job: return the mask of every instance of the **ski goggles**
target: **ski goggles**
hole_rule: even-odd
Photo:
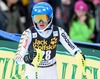
[[[34,15],[34,18],[33,19],[35,23],[39,23],[40,21],[44,21],[42,22],[47,23],[49,20],[49,16],[45,14],[41,14],[43,15]]]

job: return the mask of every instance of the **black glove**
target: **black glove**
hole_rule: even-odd
[[[24,56],[24,62],[30,64],[31,64],[32,60],[30,59],[29,54],[28,54]]]
[[[24,62],[30,64],[31,64],[31,63],[35,57],[36,56],[36,52],[33,52],[32,56],[31,54],[28,54],[24,56]]]

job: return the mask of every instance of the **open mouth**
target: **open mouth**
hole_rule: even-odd
[[[45,25],[40,25],[42,27]]]

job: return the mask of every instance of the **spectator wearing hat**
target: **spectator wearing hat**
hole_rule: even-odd
[[[73,17],[70,23],[70,26],[69,35],[71,39],[76,41],[85,42],[93,43],[92,39],[93,39],[95,35],[94,34],[95,24],[95,20],[92,15],[89,14],[88,9],[88,5],[84,2],[80,0],[76,2],[74,6],[74,12],[75,12]]]

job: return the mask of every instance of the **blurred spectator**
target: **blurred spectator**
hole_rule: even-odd
[[[17,2],[17,0],[1,0],[3,1],[5,5],[3,6],[1,6],[1,8],[4,12],[7,17],[8,21],[8,24],[6,28],[6,31],[12,33],[21,33],[25,30],[23,25],[20,20],[20,17],[19,10],[16,4]],[[6,7],[5,9],[3,8]]]
[[[97,35],[97,38],[96,43],[100,43],[100,30]]]
[[[61,0],[44,0],[47,2],[53,7],[54,16],[53,19],[53,23],[54,25],[58,25],[62,27],[64,30],[64,27],[62,19],[62,15],[61,4]]]
[[[90,39],[92,39],[96,36],[94,35],[95,23],[95,18],[94,20],[93,16],[91,16],[88,12],[88,5],[84,2],[80,0],[81,1],[77,1],[74,6],[74,9],[75,13],[72,20],[70,24],[70,28],[69,35],[72,40],[74,40],[84,42],[92,42],[90,43],[94,42]]]
[[[4,5],[2,1],[0,0],[0,30],[4,30],[4,32],[8,23],[8,20],[6,16],[2,10],[1,7],[2,6]],[[4,8],[5,8],[5,7],[4,6]]]
[[[93,3],[93,0],[83,0],[88,6],[88,11],[91,15],[95,17],[95,7]]]
[[[61,28],[66,29],[64,25],[64,23],[62,19],[62,14],[63,16],[62,12],[61,5],[57,6],[56,7],[54,13],[53,23],[58,26],[63,27]],[[52,5],[53,5],[53,4],[52,3]]]
[[[93,0],[93,2],[95,6],[95,13],[96,23],[97,35],[96,43],[100,43],[100,0]]]
[[[18,0],[17,4],[18,4],[19,9],[21,17],[21,21],[22,21],[25,27],[25,29],[29,28],[31,26],[31,22],[29,21],[31,21],[29,15],[28,7],[29,3],[29,0]]]
[[[62,20],[64,24],[65,30],[69,35],[69,23],[72,18],[72,17],[74,13],[74,8],[73,10],[74,4],[76,1],[76,0],[61,0],[62,6],[61,5],[62,9]]]
[[[93,0],[94,5],[96,5],[100,4],[100,0]]]
[[[96,22],[96,26],[97,34],[100,30],[100,0],[93,0],[93,4],[95,5],[95,16]]]
[[[88,13],[90,13],[96,19],[96,15],[95,15],[95,5],[93,4],[93,0],[84,0],[85,3],[88,5]],[[93,42],[96,42],[96,39],[97,39],[97,27],[96,27],[96,23],[95,23],[95,29],[94,30],[95,37],[92,39]],[[96,21],[95,21],[96,22]]]

